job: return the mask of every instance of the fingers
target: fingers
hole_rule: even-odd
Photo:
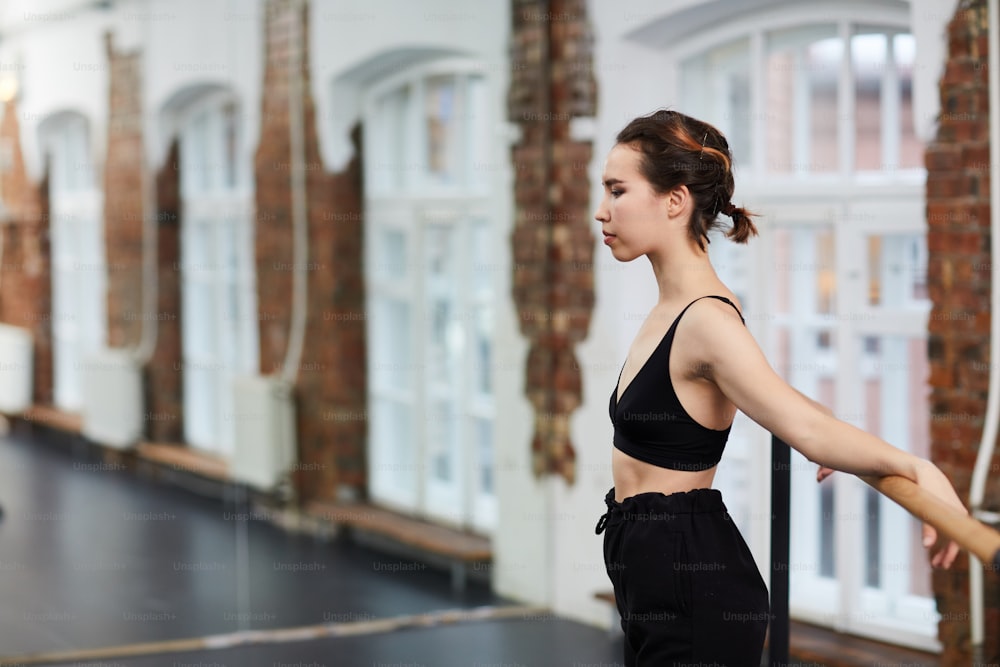
[[[835,472],[835,470],[824,466],[820,466],[817,472],[816,478],[817,482],[821,482]]]
[[[930,551],[930,563],[933,568],[937,568],[942,566],[942,562],[946,554],[947,545],[937,545],[937,533],[934,527],[929,524],[925,523],[922,525],[923,543],[924,547]]]
[[[960,548],[958,544],[951,540],[942,544],[938,544],[938,535],[936,530],[930,524],[923,524],[923,545],[931,550],[931,566],[934,568],[941,568],[946,569],[950,568],[959,554]]]
[[[949,543],[948,549],[948,553],[945,560],[943,567],[946,568],[950,568],[958,556],[960,551],[960,548],[958,544],[953,541]]]
[[[932,547],[937,540],[937,535],[936,530],[931,524],[924,523],[922,527],[923,541],[923,545],[926,547]]]
[[[936,568],[949,569],[957,557],[960,550],[959,546],[954,541],[948,541],[947,543],[936,549],[933,553],[931,560],[932,567]]]

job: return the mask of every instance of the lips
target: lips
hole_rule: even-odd
[[[617,238],[616,235],[610,234],[606,232],[603,232],[604,236],[604,242],[606,245],[610,245]]]

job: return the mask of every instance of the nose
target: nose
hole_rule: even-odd
[[[610,212],[606,204],[603,198],[601,202],[594,214],[594,218],[601,223],[605,223],[610,221]]]

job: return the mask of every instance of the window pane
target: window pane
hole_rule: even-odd
[[[470,229],[471,234],[472,278],[472,288],[474,298],[488,298],[492,293],[496,273],[502,268],[495,260],[495,255],[490,230],[488,224],[482,221],[478,221],[471,224]]]
[[[216,263],[210,253],[215,246],[210,223],[203,219],[194,219],[186,222],[185,239],[182,262],[184,293],[184,311],[183,324],[185,361],[203,362],[215,359],[217,334],[216,328],[217,308],[213,278],[216,271]]]
[[[765,104],[767,167],[768,171],[795,173],[828,172],[838,170],[837,116],[837,82],[844,49],[834,26],[810,26],[791,30],[769,33],[767,39]]]
[[[929,373],[924,337],[870,336],[863,340],[862,373],[864,383],[863,428],[881,437],[896,446],[922,457],[929,455],[929,395],[924,380]],[[865,540],[866,585],[881,589],[894,596],[913,595],[930,596],[931,572],[922,546],[919,522],[876,493],[867,498]],[[970,419],[972,415],[950,414],[941,416],[950,420]]]
[[[424,95],[426,132],[426,165],[429,173],[438,182],[451,184],[456,183],[460,167],[458,154],[460,131],[459,100],[455,76],[439,76],[427,78]]]
[[[218,138],[222,144],[223,173],[222,186],[226,189],[233,189],[237,186],[238,171],[238,114],[234,104],[230,103],[221,108],[223,136]]]
[[[860,171],[881,169],[883,165],[883,132],[889,128],[882,128],[882,101],[883,79],[887,66],[887,37],[883,34],[859,34],[851,37],[851,54],[855,88],[855,169]]]
[[[487,86],[482,76],[470,76],[466,81],[466,102],[467,108],[465,128],[466,156],[464,171],[467,175],[469,187],[480,191],[488,187],[490,176],[494,173],[490,161],[490,133],[485,129],[489,127],[489,102],[487,96]]]
[[[209,129],[209,118],[207,112],[203,112],[194,118],[187,133],[188,141],[184,143],[183,150],[188,153],[184,162],[183,168],[187,175],[188,193],[201,193],[210,192],[212,188],[212,172]]]
[[[388,490],[392,498],[410,500],[416,497],[418,472],[421,466],[417,460],[418,446],[417,439],[414,435],[413,412],[409,406],[401,402],[387,399],[373,399],[373,418],[370,423],[373,451],[372,472],[375,476],[375,483],[382,489]]]
[[[417,362],[412,357],[410,350],[411,320],[409,304],[401,300],[381,296],[375,303],[375,320],[373,324],[374,346],[373,369],[374,383],[377,388],[399,391],[412,390],[412,373]]]
[[[493,435],[492,422],[484,419],[474,419],[474,433],[478,452],[479,492],[483,494],[494,495],[493,467]]]
[[[426,420],[427,444],[429,455],[429,473],[434,481],[445,483],[456,481],[454,477],[456,464],[455,458],[457,441],[457,432],[458,422],[454,403],[450,400],[440,400],[429,403],[427,422]]]
[[[221,309],[223,315],[220,319],[225,327],[224,338],[230,344],[220,345],[220,360],[230,369],[239,368],[243,327],[241,326],[246,316],[242,312],[240,274],[237,233],[238,220],[233,216],[225,216],[216,224],[220,251],[223,256],[220,260],[221,270],[216,278],[226,302]]]
[[[405,186],[405,176],[407,167],[408,141],[410,134],[407,125],[410,102],[410,86],[403,86],[382,97],[377,105],[378,110],[374,121],[373,131],[369,135],[374,139],[371,154],[373,159],[365,160],[373,191],[379,194],[401,193]]]
[[[687,60],[682,65],[682,89],[685,93],[685,106],[691,115],[703,119],[719,128],[727,138],[737,166],[752,164],[751,145],[751,134],[753,130],[750,79],[750,40],[745,38],[710,50],[704,54]]]
[[[815,42],[807,47],[806,58],[808,89],[808,101],[810,124],[808,135],[810,146],[808,165],[810,171],[823,172],[835,171],[839,168],[838,131],[838,104],[837,87],[840,64],[843,58],[843,42],[838,37]]]
[[[474,389],[476,393],[482,396],[488,396],[492,395],[493,379],[493,355],[492,351],[493,329],[493,317],[492,309],[488,304],[474,308],[474,347],[472,352],[474,356],[472,363],[475,376]]]
[[[777,373],[798,390],[827,406],[835,407],[835,389],[838,369],[835,340],[835,327],[828,316],[834,312],[835,294],[835,257],[832,231],[828,228],[786,228],[776,228],[771,235],[775,252],[771,303],[775,304],[778,324],[773,330],[774,348],[769,356]],[[792,508],[793,536],[792,561],[804,568],[797,576],[812,580],[835,577],[836,515],[835,510],[836,492],[833,484],[817,485],[815,481],[816,466],[808,462],[801,454],[793,452],[792,485],[802,490]]]
[[[211,363],[186,361],[184,368],[185,418],[184,423],[186,440],[193,444],[208,448],[218,445],[216,427],[221,417],[229,417],[228,422],[232,419],[230,415],[218,415],[218,405],[219,389],[216,385],[217,374]]]
[[[428,227],[425,232],[425,262],[426,306],[424,311],[427,322],[427,375],[428,389],[437,386],[452,387],[457,381],[457,370],[463,342],[463,334],[460,320],[457,290],[455,231],[452,227],[438,225]]]
[[[405,280],[407,273],[407,259],[406,236],[404,232],[398,229],[383,227],[379,235],[380,240],[379,249],[379,259],[375,268],[379,276],[386,279],[392,279]]]
[[[825,228],[816,229],[804,228],[797,229],[776,228],[773,233],[775,263],[773,284],[775,288],[774,305],[779,313],[798,315],[805,314],[833,314],[836,296],[835,246],[832,232]]]
[[[916,137],[913,114],[913,73],[915,49],[915,40],[911,34],[897,34],[892,37],[893,50],[900,87],[900,109],[899,118],[900,126],[899,167],[904,168],[923,168],[924,144]]]
[[[921,234],[895,234],[891,235],[873,235],[868,237],[868,305],[877,307],[898,308],[924,307],[929,305],[927,289],[927,253],[925,236]]]

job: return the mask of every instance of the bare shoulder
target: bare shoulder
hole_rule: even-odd
[[[724,396],[746,415],[787,442],[799,442],[802,434],[810,431],[810,422],[818,412],[805,397],[791,387],[775,373],[756,341],[731,306],[716,299],[704,299],[688,312],[691,316],[684,329],[678,331],[678,337],[683,336],[685,363],[697,365],[700,376],[715,384]]]
[[[715,295],[727,297],[731,304],[716,298],[703,298],[691,304],[678,326],[676,336],[678,355],[682,357],[682,365],[689,369],[689,376],[710,377],[712,364],[720,361],[712,352],[725,342],[732,343],[740,339],[756,348],[756,344],[746,328],[742,318],[742,306],[733,294],[727,291],[715,292]]]
[[[718,333],[720,325],[730,334],[733,327],[746,330],[743,320],[744,315],[742,305],[735,296],[729,292],[714,294],[728,299],[729,303],[717,298],[704,298],[692,303],[684,317],[685,329],[702,339],[706,334]]]

